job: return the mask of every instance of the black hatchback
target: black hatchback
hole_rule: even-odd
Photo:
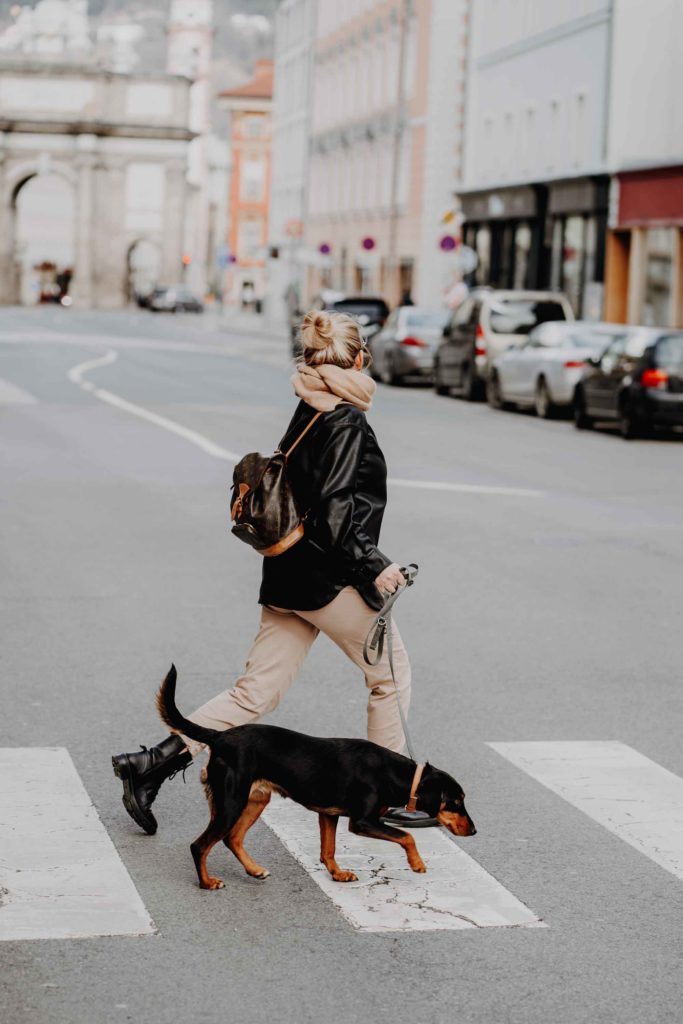
[[[575,390],[573,404],[575,425],[579,429],[590,429],[597,420],[617,420],[623,438],[642,436],[655,427],[683,427],[683,332],[663,329],[634,328],[630,332],[615,339],[600,356],[588,360],[583,374]]]

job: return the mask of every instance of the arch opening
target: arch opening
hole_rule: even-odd
[[[46,302],[58,302],[68,295],[74,270],[76,252],[75,223],[76,199],[75,190],[62,175],[47,172],[28,175],[14,189],[12,199],[14,230],[14,253],[15,300],[25,305],[34,305]]]

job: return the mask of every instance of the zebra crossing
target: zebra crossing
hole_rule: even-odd
[[[87,794],[68,752],[62,748],[5,748],[0,753],[0,940],[139,935],[155,933],[155,926]],[[362,932],[414,932],[495,928],[552,928],[477,862],[476,840],[456,842],[437,829],[417,833],[418,846],[429,869],[426,875],[412,874],[399,847],[357,837],[339,829],[337,860],[358,875],[356,883],[333,883],[320,863],[317,816],[287,800],[273,800],[263,820],[351,926]],[[614,741],[536,741],[528,742],[492,742],[487,745],[510,764],[593,820],[676,878],[683,881],[683,779],[627,745]]]

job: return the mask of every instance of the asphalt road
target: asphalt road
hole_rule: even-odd
[[[109,756],[163,737],[153,706],[153,692],[172,659],[179,668],[179,704],[187,711],[230,683],[240,670],[257,621],[258,558],[231,538],[225,518],[231,466],[150,422],[103,403],[67,377],[72,367],[112,351],[118,358],[89,371],[88,381],[233,451],[268,450],[277,442],[293,406],[286,346],[274,338],[225,330],[209,317],[156,317],[142,313],[94,314],[49,309],[0,311],[1,690],[0,747],[65,746],[160,933],[150,936],[3,943],[0,949],[0,1014],[5,1024],[101,1024],[120,1021],[294,1022],[396,1020],[473,1024],[663,1024],[680,1021],[683,883],[503,759],[487,742],[534,740],[620,740],[677,775],[683,775],[681,675],[683,444],[666,440],[624,442],[613,433],[577,433],[572,426],[437,397],[430,390],[380,387],[371,416],[394,478],[409,482],[392,488],[381,547],[395,559],[420,563],[420,580],[397,609],[414,668],[413,732],[423,753],[463,781],[479,834],[461,846],[549,926],[542,929],[491,928],[454,932],[372,934],[355,932],[265,824],[256,825],[249,845],[273,876],[258,884],[226,861],[224,892],[199,892],[187,846],[207,821],[196,769],[164,786],[157,804],[160,832],[151,839],[138,832],[123,811]],[[363,735],[365,688],[328,641],[319,640],[285,702],[269,720],[317,735]],[[420,489],[411,483],[471,485],[472,490]]]

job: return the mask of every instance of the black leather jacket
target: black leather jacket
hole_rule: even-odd
[[[373,581],[392,561],[377,548],[386,501],[386,464],[374,433],[362,411],[350,404],[342,404],[321,416],[288,459],[288,478],[301,511],[307,513],[304,538],[283,555],[264,558],[260,603],[288,609],[313,610],[328,604],[346,586],[353,585],[372,608],[380,609],[383,600]],[[286,451],[314,415],[316,411],[301,400],[279,447]]]

